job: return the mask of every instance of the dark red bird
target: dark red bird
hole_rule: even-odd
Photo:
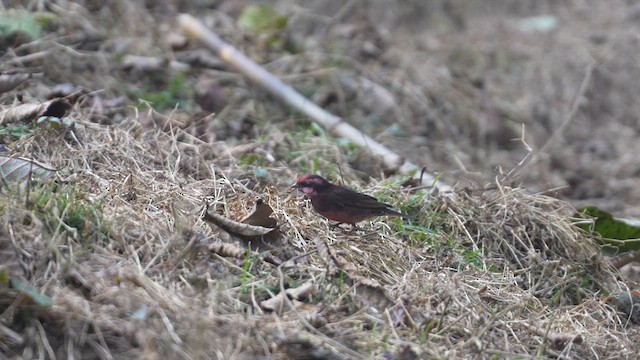
[[[386,215],[399,216],[407,219],[408,215],[392,210],[390,205],[380,202],[373,197],[349,189],[332,183],[318,175],[311,174],[300,177],[297,181],[294,187],[299,189],[309,197],[314,208],[318,213],[327,218],[341,223],[354,224],[371,217]]]

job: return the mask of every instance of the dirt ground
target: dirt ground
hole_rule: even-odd
[[[4,127],[0,139],[11,155],[46,157],[56,168],[87,168],[76,179],[87,179],[91,203],[98,203],[114,229],[103,231],[118,240],[92,252],[74,235],[54,246],[43,244],[37,226],[50,227],[46,222],[29,221],[22,239],[13,235],[14,217],[0,205],[5,219],[0,235],[12,238],[39,289],[58,301],[53,315],[41,324],[0,331],[0,338],[16,358],[26,358],[38,351],[50,358],[80,353],[95,358],[162,358],[163,351],[175,358],[300,358],[319,359],[382,358],[392,359],[524,356],[551,358],[631,358],[637,351],[637,324],[624,325],[602,296],[620,286],[610,273],[601,274],[595,250],[561,225],[549,225],[551,213],[566,215],[582,205],[595,205],[620,217],[640,217],[640,106],[635,98],[640,91],[640,4],[629,1],[408,0],[404,2],[339,0],[265,1],[287,20],[285,27],[270,25],[256,32],[237,24],[250,0],[163,1],[34,1],[2,1],[2,13],[38,13],[41,39],[14,34],[0,38],[2,74],[28,74],[28,80],[0,96],[3,107],[66,96],[79,127],[88,130],[63,132],[59,138],[38,130],[25,137],[20,127]],[[176,19],[179,13],[191,13],[243,53],[323,107],[457,189],[465,201],[424,200],[413,209],[453,214],[454,224],[442,225],[456,235],[441,242],[464,239],[474,256],[453,249],[402,245],[416,239],[382,223],[378,239],[387,245],[378,255],[371,242],[349,235],[351,246],[313,228],[323,222],[295,225],[289,213],[301,217],[312,214],[281,190],[303,172],[341,175],[346,182],[391,198],[382,184],[388,176],[393,184],[403,183],[367,151],[335,137],[293,109],[287,108],[181,32]],[[304,270],[272,268],[259,261],[251,265],[256,284],[265,279],[265,289],[248,292],[244,253],[225,261],[222,249],[212,257],[191,255],[171,241],[156,243],[167,233],[190,244],[201,242],[208,230],[176,231],[203,224],[183,224],[178,211],[210,197],[243,216],[257,192],[265,195],[286,225],[295,252],[280,256],[293,259],[306,252],[333,259],[353,282],[323,289],[339,299],[302,320],[295,315],[243,318],[248,309],[294,282],[326,282],[317,258],[303,262]],[[360,302],[342,303],[363,278],[376,280],[367,289],[383,302],[404,299],[384,315],[367,313]],[[554,340],[536,342],[542,328],[522,324],[531,319],[553,320],[562,307]],[[533,232],[530,250],[487,242],[490,237],[527,238]],[[569,238],[568,244],[539,248],[536,239]],[[27,334],[49,340],[12,346],[6,338],[28,338]],[[95,241],[105,225],[87,222],[83,227]],[[140,326],[148,302],[152,303],[149,332]],[[597,328],[600,320],[607,331],[590,337],[579,330]],[[219,296],[200,282],[233,289]],[[395,310],[426,321],[397,320]],[[423,230],[442,220],[419,218]],[[46,336],[65,323],[65,337]],[[485,218],[472,211],[486,207],[495,212]],[[514,223],[500,228],[491,221],[507,218]],[[15,320],[7,309],[0,318],[5,325]],[[515,214],[500,207],[501,200],[523,213]],[[242,287],[228,279],[228,274],[242,275]],[[357,264],[358,276],[344,269],[347,262]],[[493,312],[476,309],[465,311],[484,301]],[[59,260],[66,255],[79,251],[76,262]],[[503,339],[526,341],[503,349]],[[484,192],[497,189],[506,193],[499,199]],[[420,331],[438,346],[424,346]],[[565,200],[570,206],[561,205],[539,195]],[[78,307],[79,320],[64,312]],[[207,313],[184,314],[191,306]],[[131,342],[110,341],[124,334]],[[395,296],[419,292],[416,299]],[[586,282],[590,291],[573,291]],[[203,295],[203,303],[184,300]],[[38,246],[25,245],[32,234]],[[368,335],[382,346],[365,343]],[[571,291],[545,281],[567,284]],[[304,322],[304,336],[295,336]],[[115,288],[132,290],[126,296]],[[216,300],[220,308],[206,307]]]

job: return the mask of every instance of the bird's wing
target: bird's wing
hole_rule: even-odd
[[[389,208],[390,205],[380,202],[373,197],[344,188],[340,188],[335,191],[331,192],[332,201],[337,205],[344,208],[350,208],[367,209],[376,210]]]

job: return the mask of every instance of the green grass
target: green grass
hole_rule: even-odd
[[[28,135],[32,132],[32,126],[28,124],[9,124],[5,126],[0,124],[0,136],[6,136],[8,135],[14,137],[22,137]]]
[[[102,205],[91,201],[84,189],[52,183],[36,183],[31,186],[28,192],[13,194],[19,198],[18,203],[24,203],[30,214],[23,220],[28,224],[35,220],[44,225],[44,229],[49,236],[60,235],[68,236],[84,245],[88,251],[94,241],[108,241],[108,227],[103,218],[101,210]]]
[[[172,77],[167,81],[159,80],[160,85],[151,85],[145,89],[133,92],[132,97],[142,100],[151,105],[158,112],[168,109],[172,109],[176,107],[185,108],[187,104],[186,99],[190,98],[191,92],[185,79],[186,75],[185,71],[178,74]]]

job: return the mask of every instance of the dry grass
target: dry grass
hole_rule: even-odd
[[[256,178],[232,160],[225,169],[208,168],[198,152],[201,145],[176,142],[174,136],[158,131],[138,134],[135,119],[120,126],[94,129],[78,125],[75,132],[81,143],[66,140],[63,132],[39,128],[33,137],[14,144],[20,154],[46,160],[56,166],[75,170],[73,175],[50,182],[33,182],[27,187],[11,184],[3,189],[3,227],[15,244],[17,256],[24,262],[31,285],[55,301],[50,309],[17,302],[3,309],[2,322],[22,335],[23,344],[3,344],[3,351],[11,356],[40,356],[180,358],[300,358],[304,355],[333,358],[361,358],[415,354],[422,358],[480,356],[609,357],[631,357],[637,348],[638,332],[602,300],[604,294],[617,290],[618,283],[590,239],[570,224],[570,208],[557,200],[518,189],[500,188],[479,194],[456,193],[452,196],[432,196],[424,190],[402,189],[393,184],[370,184],[365,190],[402,207],[414,216],[408,223],[380,218],[356,232],[331,228],[300,198],[283,185],[293,178],[273,172],[266,181]],[[248,259],[223,257],[205,250],[220,237],[198,219],[205,200],[222,208],[230,218],[243,218],[255,198],[262,197],[272,206],[281,226],[283,244],[277,253],[285,262],[278,267],[263,261],[264,254],[253,253]],[[309,282],[316,287],[316,293],[277,314],[262,309],[260,303],[284,289]],[[200,180],[193,167],[210,172],[208,179]]]
[[[22,45],[22,52],[44,51],[50,63],[26,62],[52,84],[69,81],[100,92],[84,93],[70,114],[76,127],[59,129],[36,127],[26,137],[4,137],[12,155],[35,159],[62,169],[56,179],[0,184],[0,258],[3,267],[54,301],[51,307],[38,305],[0,280],[0,354],[9,358],[190,359],[530,358],[633,359],[640,350],[639,329],[607,301],[608,295],[627,290],[599,252],[592,237],[571,225],[572,207],[557,199],[499,183],[460,190],[448,195],[402,186],[404,179],[392,177],[386,181],[378,163],[364,150],[332,138],[246,84],[241,77],[223,68],[201,68],[198,60],[216,62],[194,50],[173,50],[168,43],[169,24],[178,10],[173,2],[149,2],[148,8],[124,0],[106,6],[80,2],[52,6],[51,11],[65,17],[46,41]],[[543,67],[547,77],[556,65],[533,61],[539,52],[533,36],[523,54],[484,43],[466,59],[446,42],[435,55],[421,56],[419,66],[400,56],[392,38],[358,15],[328,27],[324,45],[295,54],[244,34],[227,14],[197,7],[225,38],[321,104],[420,162],[443,169],[478,161],[490,168],[486,155],[510,145],[508,124],[494,124],[488,113],[535,124],[537,119],[524,110],[555,97],[544,90],[540,99],[524,93],[516,110],[490,101],[467,79],[460,80],[437,70],[442,57],[463,61],[450,66],[476,77],[491,58],[506,61],[487,81],[505,78],[518,85],[519,78],[507,71],[526,63],[525,81]],[[363,225],[359,232],[333,228],[289,188],[297,174],[314,171],[373,195],[411,215],[410,221],[381,217]],[[282,236],[269,253],[230,252],[217,252],[208,245],[224,243],[224,234],[200,220],[206,203],[230,219],[243,219],[259,196],[273,208]],[[111,106],[120,95],[139,91],[142,99],[174,84],[180,72],[171,67],[152,70],[126,69],[118,61],[122,47],[132,54],[180,61],[191,69],[177,95],[188,110],[149,112],[133,101]],[[192,84],[216,80],[225,106],[209,117],[194,116]],[[49,90],[44,80],[24,89],[26,99],[44,99]],[[559,85],[563,100],[571,98],[572,77],[582,77],[581,71],[568,72]],[[555,120],[567,102],[559,100],[549,112]],[[301,296],[277,294],[310,286]],[[496,96],[518,96],[506,86]],[[3,108],[11,105],[16,94],[3,98]],[[515,150],[497,156],[521,159]],[[100,17],[92,15],[92,5],[101,8]],[[534,136],[547,137],[546,129],[538,129]],[[35,0],[28,9],[43,10]]]

